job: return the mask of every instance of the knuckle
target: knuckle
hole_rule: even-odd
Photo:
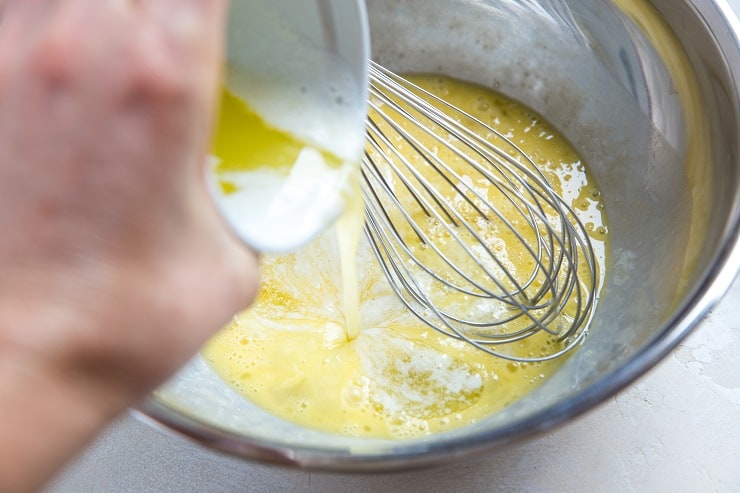
[[[155,51],[148,53],[141,51],[135,55],[129,77],[128,97],[136,101],[157,105],[163,105],[182,104],[186,102],[192,97],[193,91],[187,77],[182,76],[181,72],[173,62]]]
[[[59,88],[71,87],[77,84],[82,76],[80,72],[80,49],[74,35],[70,34],[56,34],[45,37],[30,53],[27,60],[27,68],[36,79],[48,86]]]

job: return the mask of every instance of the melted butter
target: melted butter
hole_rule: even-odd
[[[362,204],[359,193],[349,193],[349,206],[333,234],[328,232],[297,253],[263,257],[262,288],[256,303],[215,336],[204,349],[204,357],[223,379],[248,399],[281,418],[322,431],[353,436],[405,439],[443,431],[474,423],[518,400],[559,368],[564,359],[540,363],[515,363],[488,355],[466,343],[449,338],[420,323],[396,298],[364,237],[360,237],[362,226]],[[608,234],[600,193],[574,149],[543,120],[523,106],[483,88],[438,76],[415,76],[414,82],[442,96],[511,137],[531,156],[563,196],[589,222],[597,257],[603,270]],[[522,356],[551,352],[558,343],[543,333],[515,344],[514,350]],[[528,261],[511,252],[508,260],[513,269]],[[466,301],[452,298],[449,303]]]
[[[220,162],[217,168],[217,173],[252,171],[261,167],[266,167],[278,170],[286,175],[305,145],[294,137],[267,124],[264,119],[231,92],[224,89],[221,99],[221,108],[212,147],[212,153],[219,158]],[[245,145],[245,136],[249,136],[249,145]]]
[[[259,251],[279,253],[296,249],[304,245],[336,221],[356,192],[353,184],[359,165],[360,151],[354,157],[342,159],[331,151],[332,142],[313,142],[296,137],[293,133],[272,125],[252,108],[233,93],[225,89],[222,94],[219,114],[211,152],[212,167],[208,176],[219,207],[235,231],[246,242]],[[332,117],[330,108],[323,112],[317,109],[315,117],[328,119]]]

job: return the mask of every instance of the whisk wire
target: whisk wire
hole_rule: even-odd
[[[425,269],[439,280],[449,285],[446,280],[439,277],[435,273],[428,270],[421,260],[417,259],[409,249],[405,242],[400,242],[403,248],[405,255],[412,259],[414,263]],[[374,217],[381,216],[384,220],[386,227],[396,230],[385,209],[379,208],[373,211],[369,216]],[[414,299],[419,302],[423,302],[424,298],[418,285],[412,286],[401,276],[404,287],[414,294]],[[372,171],[378,179],[382,181],[384,187],[388,187],[387,181],[381,175],[370,157],[368,162],[371,166],[365,166],[366,169]],[[547,331],[555,335],[557,334],[542,323],[547,321],[547,316],[540,319],[533,318],[539,326],[539,328]],[[414,227],[414,230],[417,234],[425,243],[430,243],[425,233],[418,228],[414,222],[409,223]],[[406,220],[410,220],[409,215],[394,195],[390,195],[395,202],[395,207],[406,216]],[[483,240],[477,235],[460,214],[456,210],[456,213],[461,221],[475,236],[476,240],[482,242]],[[514,304],[519,310],[527,310],[528,308],[517,301],[514,295],[510,295],[511,300],[505,300]],[[462,323],[462,320],[451,315],[443,310],[438,311],[448,319]],[[470,324],[482,327],[490,326],[492,324],[486,320],[481,322]],[[377,194],[372,186],[368,188],[377,200]],[[393,256],[400,256],[398,251],[394,246],[393,251]],[[407,189],[411,190],[411,185],[406,182],[403,182]],[[517,317],[516,315],[506,320],[509,321]],[[368,124],[375,128],[373,121]],[[441,256],[445,255],[441,251],[437,250]],[[475,283],[475,280],[468,278],[470,282]],[[495,277],[489,273],[494,281],[496,281]],[[376,142],[375,138],[371,137],[374,144]],[[384,134],[379,137],[385,139]],[[473,253],[468,250],[472,258]],[[370,205],[376,202],[371,200]],[[541,306],[536,306],[533,308],[541,308]],[[453,229],[451,234],[456,234]],[[466,290],[467,294],[472,292]],[[499,299],[505,299],[501,297],[496,297]],[[434,242],[430,244],[434,247]],[[410,271],[406,273],[410,276]],[[503,287],[499,282],[499,287]],[[471,294],[482,296],[475,293]],[[485,288],[479,285],[481,289]],[[365,176],[366,181],[369,179]],[[499,324],[501,321],[497,321]]]
[[[471,139],[469,143],[471,150],[475,151],[484,162],[498,171],[498,176],[493,174],[476,160],[466,155],[461,156],[465,161],[488,179],[521,214],[525,214],[518,203],[512,199],[512,194],[525,204],[530,216],[529,225],[534,228],[536,223],[531,213],[536,207],[541,212],[537,215],[540,221],[546,221],[541,206],[527,201],[514,182],[514,179],[527,186],[526,177],[554,194],[550,188],[544,181],[544,177],[531,160],[517,145],[507,139],[507,144],[515,150],[517,155],[526,159],[531,167],[519,166],[518,162],[509,158],[502,149],[491,146],[490,142],[453,119],[448,115],[418,100],[418,96],[403,86],[389,86],[386,92],[399,97],[427,118],[436,118],[435,122],[451,135],[462,135]],[[416,90],[470,120],[501,139],[506,139],[502,134],[474,117],[455,108],[445,101],[423,89],[414,86],[398,76],[378,66],[382,80],[413,86]],[[423,133],[432,134],[432,130],[418,121],[409,113],[401,107],[394,107],[394,111],[399,111],[409,122],[413,121]],[[425,149],[424,156],[431,156],[437,165],[445,168],[448,173],[454,174],[459,183],[465,184],[465,181],[429,151]],[[504,221],[511,232],[519,236],[519,233],[497,209],[492,207],[491,211],[498,216],[499,220]],[[482,217],[487,217],[469,197],[457,188],[461,197],[468,201]],[[408,141],[413,140],[415,148],[422,146],[411,133],[403,133],[402,137]],[[458,188],[438,167],[434,166],[435,171],[439,172],[453,187]],[[516,172],[512,174],[504,171],[504,166],[516,166]],[[475,194],[480,201],[487,203],[474,188],[468,187],[469,191]],[[372,92],[375,96],[385,96],[379,89],[373,87]],[[452,146],[446,138],[442,144],[453,150]],[[499,176],[503,176],[509,184],[502,183]],[[520,237],[521,244],[526,247],[530,246]],[[505,164],[501,160],[501,155],[509,159]],[[528,185],[529,193],[537,189]],[[382,117],[388,121],[389,116],[381,113]],[[379,111],[377,105],[372,106]],[[539,262],[539,267],[545,267]]]
[[[542,361],[562,355],[580,343],[592,316],[596,293],[596,261],[587,231],[571,207],[560,197],[534,162],[507,136],[442,99],[373,63],[370,68],[371,98],[367,129],[367,145],[361,171],[366,204],[366,235],[394,292],[416,317],[446,335],[466,341],[491,354],[518,361]],[[504,346],[544,331],[561,344],[548,354],[521,357],[506,350]],[[530,268],[523,274],[512,266],[511,254],[525,259]]]
[[[441,209],[454,227],[463,226],[475,239],[483,244],[483,240],[458,210],[441,207],[440,201],[444,199],[417,168],[394,146],[390,142],[389,138],[380,130],[374,122],[369,122],[371,144],[377,150],[382,150],[377,141],[382,141],[394,156],[406,167],[418,184],[422,186],[424,194],[419,193],[411,181],[402,173],[397,173],[397,177],[407,190],[413,194],[415,200],[422,208],[425,214],[438,220],[440,225],[444,225],[450,235],[457,237],[458,233],[436,212]],[[421,240],[423,244],[433,249],[444,261],[467,281],[488,296],[495,296],[476,280],[465,275],[428,236],[426,231],[414,222],[410,214],[396,201],[400,211]],[[420,142],[412,136],[404,133],[403,139],[410,144],[414,151],[427,156],[428,149]],[[461,247],[472,259],[475,255],[464,242],[460,242]],[[439,281],[449,285],[450,281],[439,276],[434,272],[426,270]],[[378,177],[380,173],[378,167],[371,157],[367,157],[368,161],[372,166],[372,170],[378,170]],[[465,293],[474,296],[482,296],[478,292],[466,289],[460,288]],[[383,187],[387,192],[391,192],[387,180],[382,180]],[[439,207],[435,208],[424,198],[431,197]],[[487,274],[496,281],[495,277],[486,270]],[[516,279],[510,277],[511,282],[516,283]],[[426,158],[437,160],[434,156]],[[445,180],[452,183],[446,175]],[[492,252],[486,248],[490,254],[495,258]],[[420,266],[424,267],[422,262],[418,262]],[[415,259],[414,254],[408,254]]]

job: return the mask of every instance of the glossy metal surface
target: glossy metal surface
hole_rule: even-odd
[[[612,238],[611,270],[589,336],[580,350],[546,383],[509,409],[471,427],[411,442],[356,440],[326,435],[280,423],[230,392],[199,359],[140,409],[153,421],[222,450],[252,458],[318,469],[347,470],[386,470],[438,464],[503,445],[560,424],[605,400],[651,367],[683,339],[726,290],[740,268],[740,62],[738,22],[725,1],[654,1],[650,3],[685,51],[685,65],[677,71],[674,60],[661,56],[660,26],[645,20],[643,11],[632,10],[631,19],[609,2],[592,1],[372,0],[368,2],[375,59],[397,71],[438,71],[490,85],[533,106],[571,139],[589,163],[604,193]]]

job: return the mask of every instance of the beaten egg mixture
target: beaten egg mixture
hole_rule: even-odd
[[[493,357],[467,344],[441,334],[423,324],[398,302],[361,231],[363,208],[356,176],[353,182],[355,194],[346,198],[349,206],[335,228],[294,254],[263,257],[261,291],[253,307],[240,314],[208,343],[203,352],[206,361],[237,392],[278,417],[317,430],[358,437],[413,438],[474,423],[518,400],[561,366],[563,359],[539,363],[519,363]],[[563,198],[577,210],[592,239],[602,280],[608,233],[599,190],[573,147],[538,115],[518,103],[482,87],[439,76],[413,76],[413,82],[442,97],[512,138],[539,165]],[[296,154],[303,144],[270,128],[274,140],[270,142],[233,130],[246,128],[245,119],[256,118],[250,125],[264,125],[246,105],[227,92],[223,99],[214,152],[224,170],[240,170],[256,165],[243,157],[250,153],[272,152],[265,144],[282,148],[279,152]],[[553,342],[534,338],[517,343],[514,349],[524,357]],[[235,185],[225,180],[221,184],[228,193]]]

